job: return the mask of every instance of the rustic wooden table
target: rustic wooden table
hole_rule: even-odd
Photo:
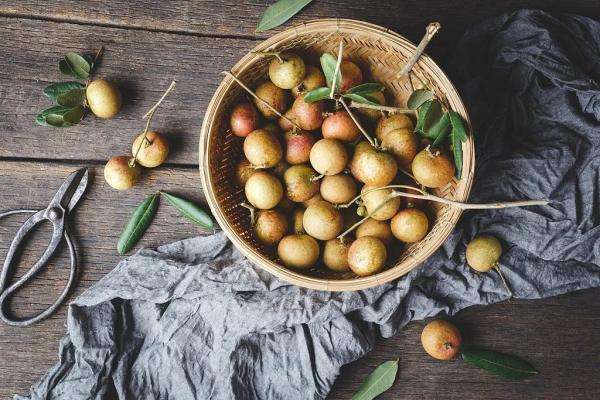
[[[221,77],[219,72],[232,66],[246,51],[274,32],[257,35],[253,29],[269,0],[152,1],[2,0],[0,10],[0,210],[22,207],[44,207],[67,174],[80,166],[92,167],[93,183],[75,214],[73,224],[81,257],[79,280],[70,300],[97,281],[120,261],[116,253],[116,239],[131,209],[150,192],[163,188],[202,201],[197,158],[198,135],[204,110]],[[469,308],[455,317],[467,336],[484,345],[526,357],[542,371],[538,377],[522,383],[507,382],[456,362],[440,363],[424,355],[418,339],[424,322],[412,323],[395,338],[379,341],[371,354],[344,369],[330,397],[334,399],[349,399],[367,373],[382,361],[400,357],[400,372],[394,388],[380,398],[507,399],[591,399],[600,397],[600,290],[591,290],[538,301],[514,301],[483,308]],[[294,19],[293,23],[321,17],[354,18],[383,25],[418,42],[428,21],[439,20],[444,27],[428,51],[444,67],[455,43],[465,28],[486,17],[520,8],[541,8],[555,12],[568,12],[600,18],[598,0],[575,1],[549,0],[463,0],[460,4],[443,0],[363,1],[317,0]],[[116,81],[125,95],[125,106],[118,118],[106,122],[87,117],[82,124],[62,131],[34,126],[35,115],[49,104],[40,92],[48,84],[60,80],[56,60],[68,50],[92,52],[101,45],[107,47],[97,74]],[[65,305],[47,321],[28,328],[14,328],[0,325],[0,398],[27,390],[57,359],[58,340],[65,334],[66,309]],[[108,156],[128,154],[132,137],[143,129],[140,118],[174,78],[179,85],[157,115],[153,125],[168,133],[173,149],[168,165],[147,173],[135,190],[120,193],[107,187],[102,177],[102,168]],[[19,316],[42,308],[57,296],[67,276],[66,257],[60,255],[38,280],[28,285],[13,305]],[[141,245],[152,246],[202,233],[168,208],[163,207]],[[32,238],[19,263],[22,272],[50,236],[48,226]],[[7,246],[23,217],[13,216],[2,222],[0,229],[0,257],[4,257]]]

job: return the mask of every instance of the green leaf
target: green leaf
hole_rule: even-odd
[[[329,53],[324,53],[320,58],[321,66],[326,79],[327,87],[331,88],[333,82],[333,78],[335,71],[337,63],[337,59]],[[338,76],[336,82],[341,82],[341,72],[338,71]],[[339,87],[338,83],[335,85]]]
[[[79,78],[75,73],[66,59],[61,59],[59,62],[59,69],[62,74],[74,77],[79,79]]]
[[[213,221],[209,214],[207,213],[195,204],[187,200],[173,195],[165,192],[160,193],[165,196],[170,204],[172,204],[180,213],[193,222],[201,226],[206,229],[212,229],[214,225]]]
[[[458,113],[454,111],[449,112],[450,121],[453,130],[455,130],[458,138],[463,142],[467,141],[467,133],[465,125],[462,116]]]
[[[434,142],[432,143],[432,147],[439,147],[447,137],[451,130],[450,120],[449,113],[444,113],[441,119],[436,122],[429,130],[426,135],[431,138],[435,138]]]
[[[488,350],[478,349],[466,349],[462,351],[462,357],[466,362],[476,366],[494,374],[501,376],[508,379],[521,380],[535,375],[539,373],[530,363],[517,357]]]
[[[342,95],[344,98],[348,98],[359,103],[373,105],[379,105],[379,102],[375,99],[371,98],[367,95],[362,95],[350,93],[345,93]]]
[[[257,32],[262,32],[278,26],[282,24],[291,18],[312,1],[313,0],[280,0],[268,7],[262,16],[260,21],[256,29]]]
[[[416,124],[415,130],[422,135],[430,139],[435,140],[437,136],[430,136],[430,130],[443,116],[443,112],[441,104],[436,100],[431,100],[426,102],[421,106],[418,109],[417,126]]]
[[[467,141],[467,137],[466,128],[462,117],[456,111],[451,111],[448,113],[449,117],[451,126],[451,144],[453,152],[455,167],[456,165],[456,176],[459,180],[462,174],[463,160],[462,143]]]
[[[56,100],[60,95],[69,91],[73,89],[83,89],[84,85],[79,82],[73,81],[65,82],[55,83],[48,86],[43,90],[44,95],[53,100]]]
[[[329,99],[331,90],[327,87],[321,87],[316,89],[312,90],[306,94],[304,98],[304,102],[310,103],[315,102],[320,100]]]
[[[407,107],[413,109],[417,109],[426,102],[432,100],[434,96],[432,92],[426,89],[417,89],[412,93],[407,101]]]
[[[73,126],[71,122],[64,120],[64,116],[73,111],[73,109],[71,108],[58,105],[59,106],[54,106],[44,110],[36,117],[36,123],[43,126],[62,127],[66,127]]]
[[[75,88],[59,95],[56,100],[58,104],[67,107],[76,107],[80,105],[83,105],[85,96],[85,90],[81,88]]]
[[[378,83],[364,83],[351,88],[346,91],[347,94],[357,94],[362,96],[372,94],[376,92],[380,92],[384,90],[384,86]]]
[[[68,123],[73,125],[79,123],[83,117],[84,113],[84,106],[80,105],[70,109],[68,112],[63,115],[63,120]]]
[[[385,362],[376,368],[367,378],[363,383],[356,394],[352,398],[352,400],[371,400],[388,390],[393,385],[398,369],[398,360],[394,360]]]
[[[70,52],[66,54],[64,59],[68,64],[74,76],[80,79],[88,79],[91,67],[90,63],[82,56],[74,52]]]
[[[137,208],[136,208],[124,229],[119,239],[117,248],[120,255],[122,255],[130,251],[140,239],[153,220],[157,210],[159,202],[159,194],[154,194],[146,198]]]

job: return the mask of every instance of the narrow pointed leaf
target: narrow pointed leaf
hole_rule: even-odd
[[[462,351],[462,357],[466,362],[492,373],[508,379],[521,380],[535,375],[539,373],[530,363],[517,357],[488,350],[478,349],[466,349]]]
[[[431,100],[424,103],[418,110],[417,124],[415,130],[422,135],[435,141],[436,137],[431,135],[430,131],[431,127],[438,123],[438,122],[443,116],[443,112],[441,104],[436,100]]]
[[[321,87],[310,91],[306,94],[304,98],[304,102],[310,103],[330,98],[330,89],[326,87]]]
[[[75,88],[59,95],[56,99],[58,104],[67,107],[75,107],[83,104],[85,96],[85,91],[81,88]]]
[[[55,83],[48,86],[43,90],[44,95],[53,100],[56,100],[60,95],[69,91],[73,89],[83,89],[84,85],[79,82],[73,81],[65,82]]]
[[[394,383],[398,369],[398,360],[393,360],[385,362],[376,368],[363,383],[356,394],[352,398],[352,400],[372,400],[389,389]]]
[[[347,95],[348,94],[369,95],[374,93],[384,91],[384,86],[378,83],[364,83],[351,88],[346,91]]]
[[[451,130],[450,120],[449,113],[444,113],[441,119],[436,122],[429,130],[426,134],[429,138],[435,138],[433,144],[432,142],[432,147],[439,147],[444,141],[447,137]]]
[[[371,98],[367,95],[362,95],[351,93],[345,93],[342,95],[344,98],[348,98],[359,103],[373,105],[379,105],[379,102],[372,98]]]
[[[426,102],[432,100],[434,96],[432,92],[426,89],[417,89],[412,93],[407,101],[407,107],[413,109],[417,109]]]
[[[333,82],[333,78],[335,71],[337,61],[335,57],[328,53],[324,53],[320,58],[321,66],[326,79],[327,85],[330,89]],[[340,76],[338,76],[337,82],[341,82]]]
[[[257,32],[262,32],[276,27],[284,23],[312,1],[313,0],[278,0],[277,2],[268,7],[262,16],[260,21],[256,29]]]
[[[463,118],[459,114],[454,111],[449,111],[449,115],[451,126],[451,132],[450,136],[453,153],[454,162],[456,167],[456,176],[459,180],[462,174],[463,160],[462,143],[468,140],[467,136],[466,129]]]
[[[135,210],[123,231],[119,239],[117,248],[120,255],[122,255],[128,252],[135,246],[151,223],[157,211],[159,200],[158,194],[153,194],[145,199]]]
[[[454,111],[449,111],[450,122],[454,131],[458,139],[459,139],[463,142],[467,141],[467,133],[465,125],[462,116],[458,113]]]
[[[160,193],[165,196],[170,204],[172,204],[180,213],[193,222],[201,226],[206,229],[212,229],[214,225],[213,221],[209,214],[207,213],[195,204],[187,200],[173,195],[165,192]]]
[[[82,56],[74,52],[70,52],[65,55],[65,59],[76,76],[81,79],[88,79],[91,67],[89,62]]]

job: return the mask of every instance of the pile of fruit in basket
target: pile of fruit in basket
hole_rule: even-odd
[[[462,165],[460,144],[467,138],[462,117],[451,111],[426,88],[415,89],[406,110],[387,106],[383,84],[365,81],[365,74],[355,62],[342,59],[342,46],[337,58],[327,52],[320,57],[321,68],[306,64],[300,56],[292,53],[262,53],[263,57],[272,57],[268,71],[269,79],[249,91],[254,99],[235,104],[230,113],[230,131],[243,139],[244,159],[237,165],[236,178],[244,190],[256,236],[264,245],[276,247],[279,260],[290,269],[303,270],[322,265],[335,272],[351,271],[360,276],[367,276],[384,270],[391,246],[422,241],[431,226],[431,211],[428,206],[428,188],[440,188],[449,184]]]

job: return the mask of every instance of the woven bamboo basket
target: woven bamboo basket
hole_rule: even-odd
[[[433,204],[435,217],[429,233],[421,242],[405,247],[389,261],[387,269],[373,276],[359,277],[350,273],[336,274],[317,266],[309,271],[295,271],[287,268],[278,262],[276,252],[261,245],[254,236],[248,210],[239,205],[244,199],[244,190],[235,181],[235,165],[243,158],[242,141],[229,132],[229,116],[232,106],[246,97],[246,93],[231,77],[226,76],[217,89],[207,109],[201,131],[199,155],[202,182],[207,201],[216,220],[236,247],[251,261],[285,281],[308,288],[331,291],[358,290],[382,284],[400,277],[418,266],[443,244],[458,221],[461,211],[454,206]],[[267,77],[269,58],[253,53],[257,51],[277,51],[292,50],[301,55],[310,64],[319,65],[318,58],[324,52],[336,54],[340,38],[345,42],[344,57],[358,64],[370,81],[376,81],[385,85],[388,104],[403,107],[412,90],[407,80],[400,82],[395,75],[415,50],[415,45],[400,35],[378,26],[360,21],[341,19],[321,19],[302,24],[278,34],[261,43],[239,61],[230,71],[251,88]],[[443,101],[452,109],[460,113],[470,126],[467,112],[455,88],[439,67],[428,56],[423,55],[411,72],[422,80]],[[471,134],[463,145],[464,162],[461,180],[455,180],[434,194],[458,201],[466,201],[472,184],[474,165],[474,148]]]

